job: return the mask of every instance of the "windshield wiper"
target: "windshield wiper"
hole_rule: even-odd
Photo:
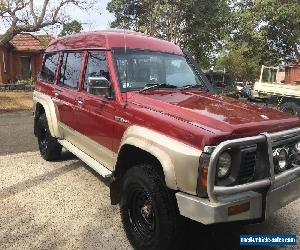
[[[190,84],[186,84],[188,85],[185,85],[180,89],[184,90],[192,88],[201,88],[199,87],[203,88],[203,85],[199,84],[194,85]]]
[[[166,88],[177,88],[177,86],[175,85],[164,83],[150,83],[146,84],[144,88],[138,91],[141,92],[155,88],[161,88],[159,87]]]

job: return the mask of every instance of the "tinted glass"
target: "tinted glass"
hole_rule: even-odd
[[[86,69],[85,76],[84,86],[84,90],[87,90],[88,82],[88,78],[91,77],[106,77],[106,79],[110,80],[105,56],[105,52],[101,51],[92,51],[94,52],[89,52],[89,55]]]
[[[39,78],[42,81],[50,83],[54,83],[55,79],[55,76],[58,64],[59,58],[59,53],[52,53],[50,54],[46,54]]]
[[[78,86],[79,79],[82,59],[82,53],[75,52],[77,53],[64,53],[63,61],[60,74],[60,84],[63,85],[73,88],[77,88]]]

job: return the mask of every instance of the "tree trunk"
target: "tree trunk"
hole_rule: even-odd
[[[3,46],[13,39],[13,37],[17,34],[13,31],[9,30],[7,31],[6,31],[4,35],[1,36],[0,41],[0,47]]]
[[[171,3],[171,8],[170,19],[170,23],[169,30],[170,36],[169,41],[176,42],[172,39],[174,38],[173,33],[174,33],[173,29],[173,25],[174,19],[173,20],[174,12],[174,8],[173,4],[175,3]]]
[[[155,28],[158,14],[160,10],[160,0],[158,0],[156,9],[154,5],[153,7],[155,12],[154,11],[154,16],[151,16],[151,27],[150,36],[154,36],[155,32]]]

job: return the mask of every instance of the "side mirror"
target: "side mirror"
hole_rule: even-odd
[[[100,96],[104,96],[109,99],[113,98],[112,97],[111,92],[111,84],[106,77],[89,77],[88,80],[87,92],[91,94]]]

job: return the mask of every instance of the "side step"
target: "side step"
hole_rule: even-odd
[[[92,168],[98,173],[105,179],[110,179],[112,175],[112,172],[105,167],[94,159],[82,151],[72,144],[66,140],[58,140],[59,143],[69,151],[75,155],[84,162],[90,167]]]

